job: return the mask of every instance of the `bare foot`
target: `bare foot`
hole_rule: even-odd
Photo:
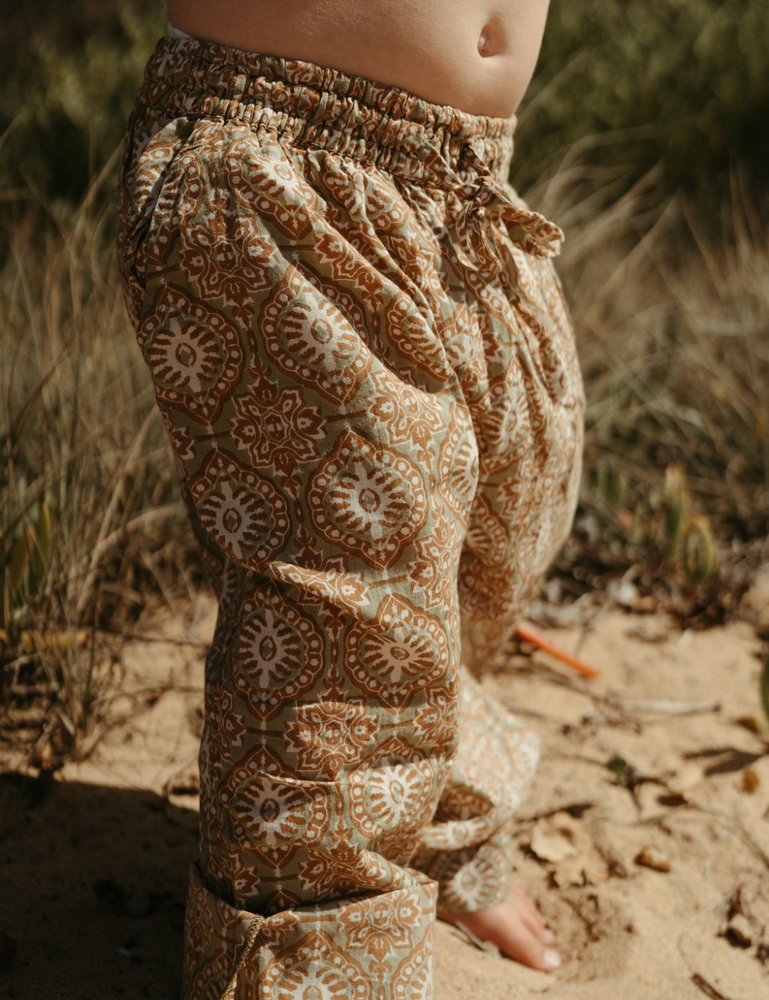
[[[554,947],[555,938],[546,921],[532,900],[519,887],[513,887],[507,899],[503,902],[487,909],[471,913],[455,913],[438,910],[438,918],[452,924],[464,926],[480,940],[493,942],[508,957],[525,965],[544,972],[553,972],[561,963],[560,957]]]

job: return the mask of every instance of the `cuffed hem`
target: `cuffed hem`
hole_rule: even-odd
[[[197,863],[191,867],[185,930],[185,955],[182,1000],[300,1000],[313,985],[318,995],[358,1000],[432,1000],[432,940],[437,886],[426,878],[423,883],[396,890],[284,911],[265,918],[229,905],[207,888]]]

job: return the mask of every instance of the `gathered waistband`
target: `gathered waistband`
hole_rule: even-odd
[[[471,183],[482,173],[504,183],[508,178],[516,119],[474,115],[449,106],[431,103],[407,91],[308,62],[248,52],[197,38],[162,37],[148,63],[139,99],[146,107],[185,116],[243,122],[254,128],[289,137],[296,145],[333,151],[410,179],[448,185],[457,179]]]

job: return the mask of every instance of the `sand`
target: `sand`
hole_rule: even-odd
[[[436,1000],[528,1000],[545,994],[552,1000],[753,1000],[769,996],[769,747],[743,720],[759,714],[760,641],[748,623],[683,634],[663,616],[633,616],[615,611],[600,615],[579,650],[604,673],[589,683],[542,654],[515,656],[487,682],[544,740],[544,758],[536,785],[521,812],[517,838],[517,881],[535,897],[557,934],[564,965],[551,976],[533,972],[476,947],[456,928],[438,924],[434,975]],[[201,654],[215,621],[212,602],[201,596],[193,609],[146,618],[140,625],[141,641],[126,641],[115,653],[123,674],[115,724],[86,762],[68,764],[44,781],[23,773],[11,753],[0,758],[0,932],[0,997],[21,1000],[96,1000],[114,996],[168,1000],[179,993],[186,869],[196,852],[196,756],[202,718]],[[576,631],[550,632],[572,650],[581,638]],[[9,937],[15,943],[16,959],[1,963]]]

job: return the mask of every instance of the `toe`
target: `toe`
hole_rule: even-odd
[[[546,972],[553,972],[561,963],[560,957],[554,948],[545,944],[538,934],[533,933],[522,922],[517,929],[511,928],[503,947],[504,951],[512,958],[531,968]]]
[[[522,918],[536,936],[546,945],[553,945],[556,938],[550,929],[546,919],[534,902],[529,896],[517,887],[513,887],[511,896]]]
[[[511,890],[511,895],[515,899],[516,906],[524,910],[531,918],[535,922],[544,926],[547,922],[539,909],[533,899],[518,886],[513,886]]]

